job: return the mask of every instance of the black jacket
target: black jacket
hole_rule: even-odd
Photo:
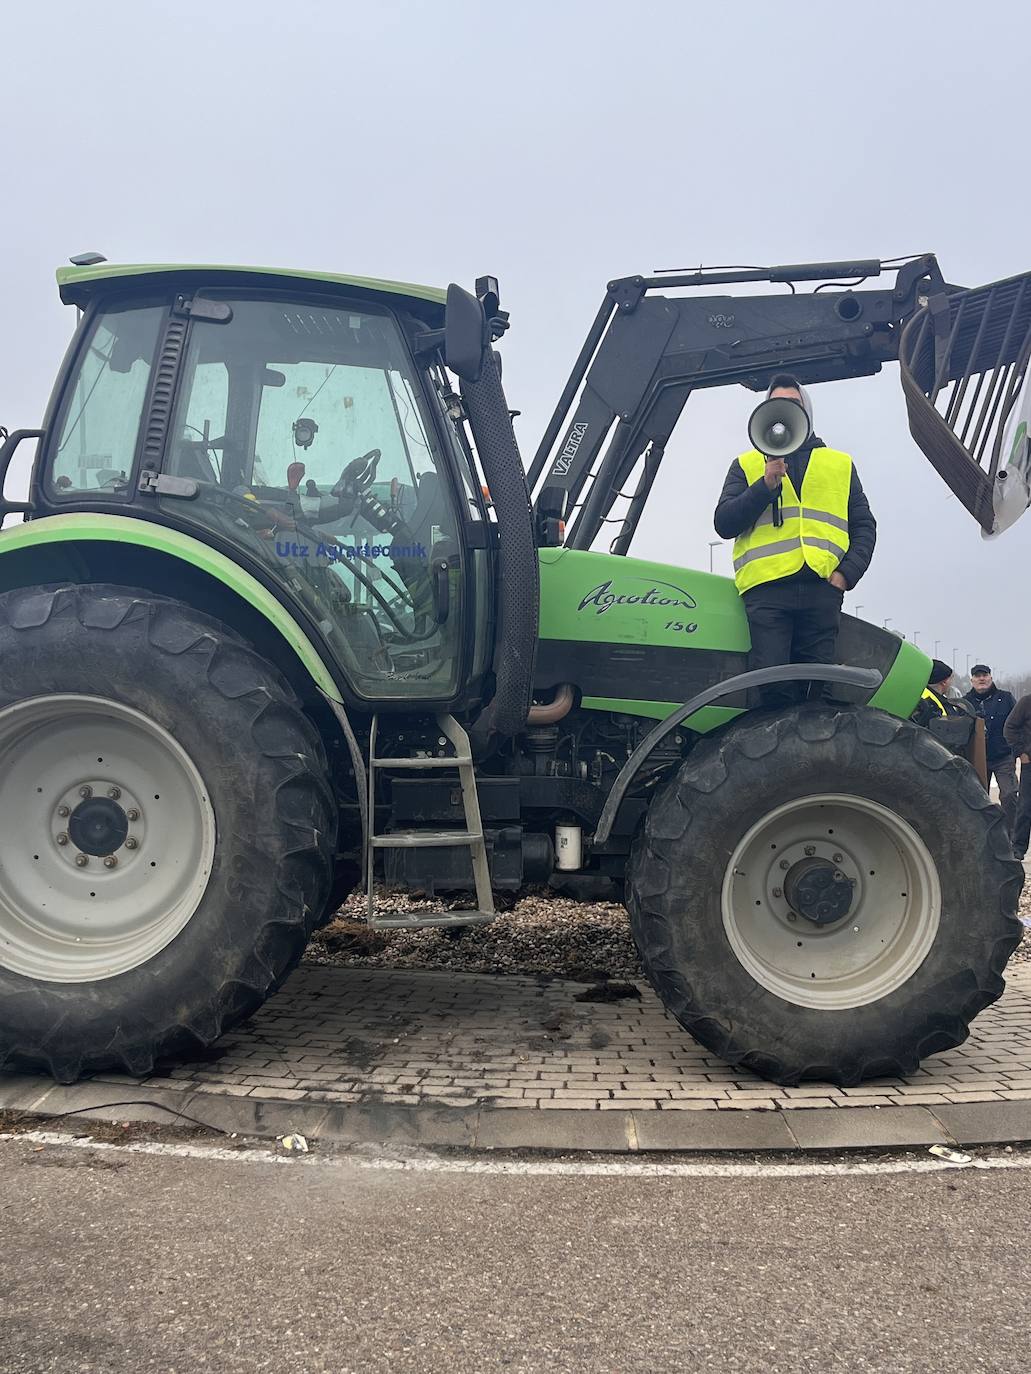
[[[736,458],[731,465],[715,512],[714,523],[717,534],[724,539],[734,538],[751,528],[780,491],[780,486],[771,492],[762,477],[749,486],[740,462]],[[848,508],[849,548],[838,569],[851,590],[869,567],[876,541],[876,523],[856,470],[853,466]],[[789,478],[799,494],[813,447],[824,447],[823,440],[814,436],[796,452],[787,456],[786,462]],[[816,578],[816,574],[806,565],[788,578]]]
[[[1031,694],[1026,694],[1018,700],[1014,709],[1007,719],[1004,726],[1004,737],[1016,755],[1025,754],[1031,755]]]
[[[1013,757],[1016,751],[1005,739],[1004,730],[1007,719],[1016,705],[1012,693],[999,688],[994,683],[987,693],[979,694],[972,688],[964,697],[985,721],[986,745],[986,758],[989,763]]]

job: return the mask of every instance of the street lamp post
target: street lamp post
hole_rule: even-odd
[[[863,608],[862,604],[854,607],[853,613],[857,618],[860,612]]]
[[[714,573],[713,558],[713,551],[715,547],[719,547],[723,541],[719,540],[715,541],[709,541],[709,553],[710,573]]]
[[[886,617],[883,622],[883,627],[887,629],[891,617]]]
[[[970,660],[973,655],[967,652],[966,659],[966,671],[968,678],[970,674]]]
[[[934,642],[933,657],[938,659],[939,648],[941,641],[936,639]]]
[[[919,631],[914,629],[913,634],[913,642],[914,646],[918,647],[918,638],[917,638]]]

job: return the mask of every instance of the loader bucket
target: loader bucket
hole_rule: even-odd
[[[1031,273],[970,290],[953,289],[932,294],[905,325],[900,343],[899,358],[911,433],[926,457],[981,527],[984,537],[996,536],[1015,522],[1031,503],[1031,373],[1027,367],[1031,342]]]

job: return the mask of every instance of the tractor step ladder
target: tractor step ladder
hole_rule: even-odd
[[[376,754],[378,717],[373,718],[370,737],[368,784],[369,788],[368,808],[369,826],[366,881],[367,917],[369,927],[382,930],[429,927],[455,927],[490,923],[496,916],[486,844],[483,832],[470,739],[460,723],[449,714],[443,713],[436,717],[437,727],[454,748],[454,756],[436,757],[379,758]],[[376,917],[374,899],[374,872],[376,851],[388,848],[441,847],[445,846],[468,846],[471,856],[477,903],[476,909],[450,910],[438,913],[417,911],[403,912],[387,917]],[[458,770],[466,827],[462,830],[432,830],[396,831],[380,834],[375,833],[376,777],[383,769],[426,770]]]

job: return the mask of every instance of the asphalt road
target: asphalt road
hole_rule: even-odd
[[[38,1145],[24,1139],[0,1144],[0,1368],[20,1374],[220,1370],[285,1374],[519,1371],[967,1371],[1020,1369],[1027,1357],[1025,1289],[1031,1170],[835,1178],[739,1179],[520,1177],[404,1173],[319,1163],[314,1157],[278,1165],[143,1156]]]

